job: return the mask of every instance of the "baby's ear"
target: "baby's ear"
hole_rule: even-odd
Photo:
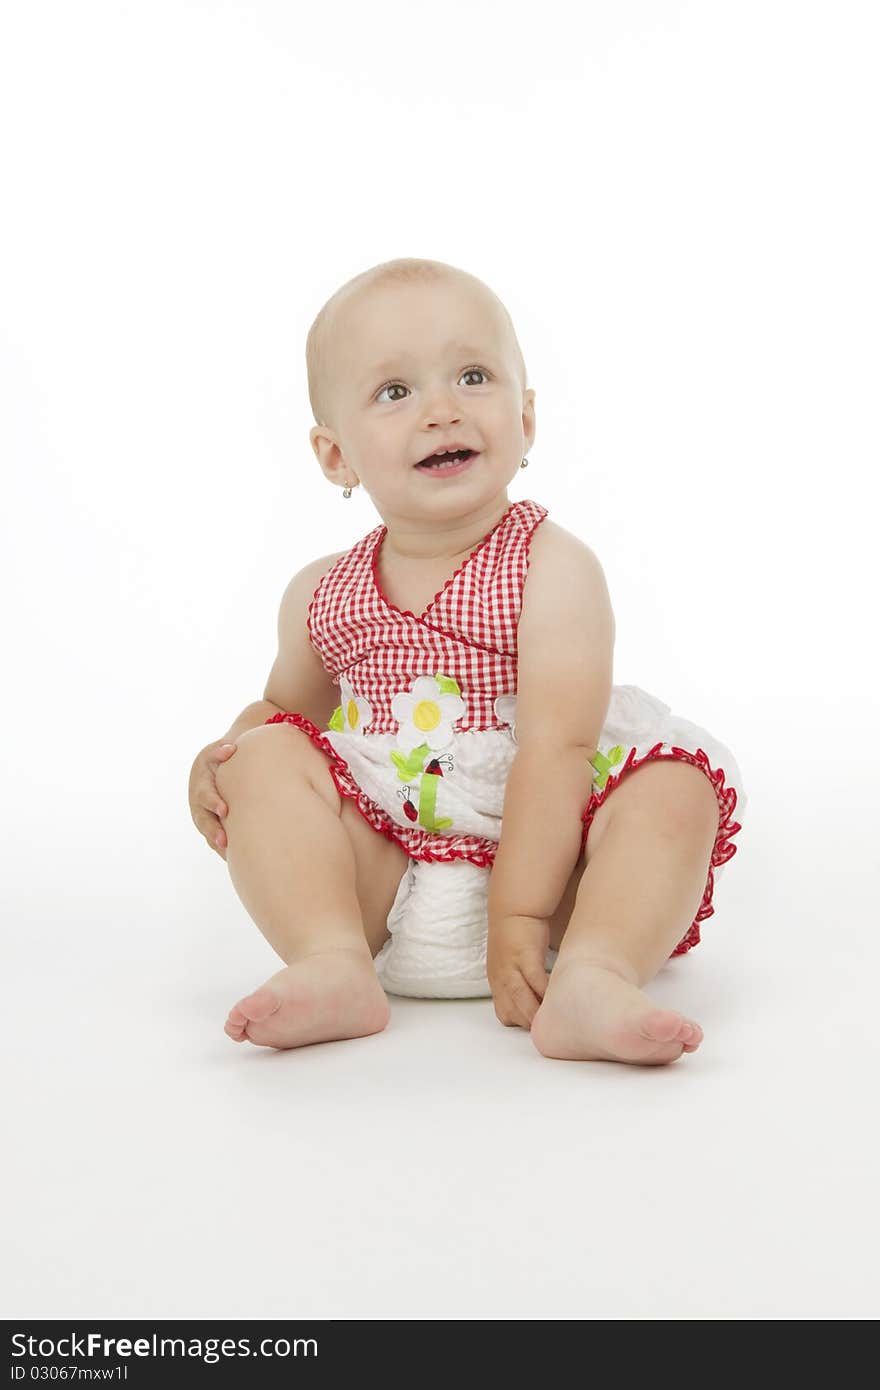
[[[524,452],[527,453],[534,443],[536,435],[536,427],[534,409],[535,390],[529,387],[524,393],[523,407]]]
[[[335,434],[325,426],[315,426],[310,430],[309,438],[321,469],[328,479],[340,485],[349,482],[350,470],[344,459]]]

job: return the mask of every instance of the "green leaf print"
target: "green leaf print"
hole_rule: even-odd
[[[429,830],[434,831],[439,831],[448,827],[453,823],[451,818],[435,818],[438,775],[426,773],[422,777],[420,786],[418,815],[419,823]]]
[[[431,752],[428,743],[423,743],[417,747],[413,748],[408,755],[396,750],[390,750],[390,756],[398,770],[399,779],[403,782],[407,782],[422,773],[428,756]]]
[[[604,789],[611,768],[622,762],[625,752],[623,746],[617,745],[604,754],[599,750],[591,761],[591,765],[597,770],[593,780],[600,790]]]

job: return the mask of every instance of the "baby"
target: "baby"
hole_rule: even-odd
[[[640,687],[612,685],[615,624],[602,567],[593,551],[532,500],[510,501],[507,492],[536,436],[534,396],[510,316],[483,281],[442,262],[402,259],[378,265],[345,284],[320,311],[308,335],[306,358],[315,425],[309,437],[325,478],[347,497],[363,487],[383,521],[351,548],[315,559],[293,576],[280,602],[278,652],[263,695],[195,757],[188,785],[192,820],[226,862],[236,893],[285,966],[231,1008],[224,1030],[232,1040],[283,1048],[380,1032],[389,1021],[388,993],[425,997],[491,996],[500,1023],[524,1028],[545,1057],[663,1065],[699,1048],[703,1034],[698,1022],[656,1005],[642,989],[668,959],[697,945],[720,868],[733,854],[746,794],[731,750]]]

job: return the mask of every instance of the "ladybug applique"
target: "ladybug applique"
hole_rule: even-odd
[[[437,776],[443,776],[443,767],[445,766],[447,771],[452,771],[454,765],[453,760],[451,755],[447,754],[436,758],[431,758],[424,769],[425,773]]]
[[[430,759],[424,770],[424,774],[436,777],[444,777],[444,767],[447,772],[452,772],[455,762],[450,754],[445,754]],[[398,790],[398,796],[404,801],[403,809],[407,819],[414,822],[418,819],[419,813],[411,798],[413,789],[409,784]]]

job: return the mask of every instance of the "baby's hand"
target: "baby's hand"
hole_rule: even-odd
[[[509,916],[490,923],[487,944],[487,976],[492,992],[496,1015],[503,1024],[529,1029],[543,998],[549,978],[545,965],[546,950],[549,943],[549,924],[547,920],[521,916]]]
[[[200,751],[192,766],[189,781],[189,802],[192,818],[197,828],[212,848],[225,860],[226,835],[218,817],[228,815],[228,808],[220,795],[215,778],[216,769],[220,762],[226,762],[236,750],[237,744],[217,740]]]

